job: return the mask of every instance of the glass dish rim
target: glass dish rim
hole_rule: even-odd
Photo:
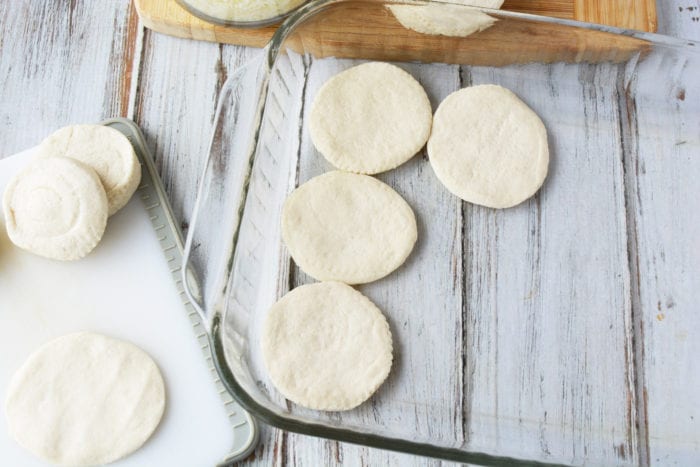
[[[258,20],[246,21],[227,20],[211,16],[194,7],[185,0],[175,0],[178,5],[194,16],[206,22],[216,25],[228,27],[251,29],[269,26],[280,23],[294,11],[304,5],[303,3],[281,14],[268,18]]]
[[[198,299],[198,284],[189,269],[192,235],[196,227],[200,203],[204,195],[204,184],[200,184],[191,220],[192,227],[188,233],[182,269],[184,290],[203,320],[213,356],[212,362],[224,386],[239,403],[256,418],[271,426],[291,432],[376,448],[452,461],[481,465],[502,466],[518,465],[529,466],[559,466],[564,464],[522,459],[454,448],[440,447],[435,445],[356,431],[348,428],[331,427],[318,422],[310,422],[279,414],[254,399],[236,379],[227,362],[223,337],[223,318],[221,310],[215,310],[208,314]],[[250,135],[252,140],[247,155],[252,166],[267,95],[269,80],[285,41],[302,23],[333,5],[345,3],[410,4],[422,5],[430,3],[452,5],[470,8],[443,0],[311,0],[289,14],[262,51],[262,60],[255,59],[239,68],[222,87],[213,124],[216,129],[222,105],[231,90],[229,86],[249,66],[255,66],[262,80],[257,89],[259,93]],[[682,49],[692,54],[700,54],[700,42],[653,33],[577,21],[509,11],[471,7],[502,18],[509,18],[609,33],[639,39],[660,47]],[[235,255],[237,236],[242,221],[239,217],[234,239],[231,259]],[[245,204],[250,176],[248,172],[241,202]],[[203,176],[210,170],[211,150],[204,165]],[[210,150],[214,142],[212,137]]]

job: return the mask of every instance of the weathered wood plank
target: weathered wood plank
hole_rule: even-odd
[[[641,375],[638,392],[643,399],[648,440],[648,458],[653,465],[693,465],[700,457],[700,376],[695,366],[700,350],[700,224],[700,212],[697,208],[700,197],[700,94],[700,57],[678,57],[669,51],[650,57],[630,73],[631,81],[621,96],[622,129],[626,136],[625,157],[629,238],[638,359]],[[652,79],[662,75],[672,79]]]
[[[129,2],[118,2],[107,8],[97,8],[79,5],[74,2],[0,2],[0,123],[2,127],[2,147],[0,156],[7,156],[37,144],[52,131],[71,123],[92,123],[108,117],[120,116],[126,113],[125,103],[128,99],[130,59],[134,44],[134,24],[136,17]]]
[[[542,15],[654,32],[656,29],[656,10],[654,0],[628,0],[623,2],[616,0],[506,0],[502,6],[504,10]],[[208,23],[191,14],[173,0],[135,0],[135,4],[146,27],[165,34],[195,39],[257,47],[264,46],[278,27],[274,25],[262,28],[236,28]],[[386,40],[386,47],[391,49],[394,57],[401,51],[401,44],[408,46],[408,38],[415,44],[420,44],[427,39],[426,36],[416,35],[403,36],[407,33],[401,28],[394,27],[395,23],[383,8],[374,9],[370,3],[359,4],[354,14],[364,15],[369,22],[377,23]],[[342,44],[349,43],[356,48],[358,44],[353,44],[353,38],[361,29],[361,23],[350,21],[347,25],[340,22],[333,25],[331,29],[343,31],[336,39],[336,44],[329,43],[325,45],[329,51],[326,55],[350,57],[349,55],[341,55],[341,51],[349,49]],[[400,40],[392,41],[390,35],[396,36]],[[527,34],[531,36],[537,34],[531,30]],[[343,14],[352,15],[352,10]],[[608,42],[615,39],[608,36]],[[454,43],[446,44],[454,47]],[[550,47],[556,46],[553,42]]]
[[[657,10],[658,16],[658,32],[669,35],[673,37],[685,38],[697,41],[700,41],[700,0],[657,0],[658,6]]]
[[[146,30],[141,60],[138,93],[135,98],[133,118],[142,128],[151,147],[159,172],[170,198],[176,216],[185,231],[193,208],[200,176],[207,156],[215,109],[220,90],[228,74],[247,61],[253,51],[245,48],[226,47],[215,44],[169,38]]]
[[[323,466],[364,467],[380,466],[385,467],[432,467],[464,465],[389,451],[369,448],[347,443],[341,443],[317,438],[313,438],[295,434],[288,434],[288,445],[289,449],[285,457],[285,465],[303,467],[311,465]]]
[[[608,463],[613,459],[622,464],[637,463],[634,406],[627,376],[631,364],[625,357],[628,333],[629,295],[624,220],[623,181],[616,108],[608,104],[614,101],[614,91],[604,84],[617,79],[616,66],[610,65],[534,65],[496,70],[487,68],[464,69],[470,84],[497,83],[515,91],[540,115],[548,129],[551,154],[550,172],[542,190],[530,201],[511,209],[500,211],[465,205],[467,285],[467,338],[469,405],[467,420],[470,446],[527,458],[541,458],[570,463]]]

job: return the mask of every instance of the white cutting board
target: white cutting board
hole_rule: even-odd
[[[150,354],[161,369],[166,385],[166,410],[162,421],[152,438],[133,454],[111,465],[118,466],[212,466],[225,457],[233,444],[233,431],[174,282],[144,204],[137,193],[127,206],[110,218],[102,241],[86,258],[72,262],[53,261],[29,254],[15,247],[9,242],[0,211],[0,400],[0,466],[40,466],[44,464],[23,450],[8,437],[3,404],[10,378],[32,351],[47,341],[64,334],[83,330],[94,331],[132,342]],[[0,160],[0,194],[10,179],[31,157],[32,150]]]

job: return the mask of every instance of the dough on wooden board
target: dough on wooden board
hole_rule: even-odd
[[[34,352],[12,378],[7,394],[5,409],[10,435],[24,448],[47,462],[62,465],[97,465],[112,462],[129,454],[141,446],[152,434],[160,422],[165,406],[165,393],[163,379],[157,366],[147,354],[133,344],[94,333],[81,332],[63,336],[49,342]]]
[[[49,157],[60,156],[72,158],[81,161],[95,170],[103,185],[107,195],[110,216],[126,205],[140,183],[141,177],[141,168],[133,147],[127,138],[117,130],[103,125],[71,125],[62,128],[48,136],[40,145],[36,157]]]
[[[424,145],[429,136],[432,118],[431,104],[423,88],[410,74],[389,63],[369,62],[346,70],[329,79],[320,89],[314,99],[310,113],[310,135],[315,146],[328,161],[338,169],[365,174],[375,174],[392,169],[412,158]]]
[[[64,157],[36,158],[13,177],[6,187],[3,198],[3,206],[6,226],[9,238],[17,246],[38,255],[57,260],[73,260],[83,258],[98,244],[105,230],[108,214],[108,205],[105,191],[95,171],[79,161]]]
[[[307,408],[332,411],[349,410],[359,405],[370,397],[388,376],[392,363],[392,337],[387,320],[378,308],[366,297],[351,287],[337,282],[324,282],[301,286],[291,291],[273,305],[265,319],[262,340],[262,350],[264,362],[274,386],[288,399]]]
[[[480,85],[462,89],[451,94],[441,103],[435,114],[432,134],[427,146],[430,162],[436,175],[449,191],[466,201],[493,208],[505,208],[517,205],[534,195],[543,183],[548,171],[549,155],[546,129],[540,118],[512,92],[498,85]]]
[[[484,30],[492,26],[498,20],[478,10],[455,5],[430,3],[425,5],[391,5],[387,7],[403,27],[423,34],[434,35],[440,35],[452,37],[465,37]],[[467,6],[496,9],[501,7],[503,0],[451,0],[451,3],[461,4]]]
[[[384,277],[402,265],[412,250],[417,238],[417,227],[414,213],[404,199],[390,187],[373,177],[339,171],[332,171],[313,178],[296,189],[285,201],[282,212],[282,238],[296,263],[306,273],[319,280],[333,280],[351,284],[367,283]]]

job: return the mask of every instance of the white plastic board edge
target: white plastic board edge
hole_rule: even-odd
[[[181,233],[175,222],[171,207],[140,129],[133,121],[125,118],[111,118],[100,123],[118,130],[128,138],[145,170],[142,176],[142,183],[138,190],[144,202],[152,224],[158,235],[158,239],[168,264],[170,271],[200,347],[217,389],[224,405],[234,433],[234,443],[229,454],[219,462],[219,466],[231,465],[249,456],[255,449],[259,441],[259,431],[257,421],[237,403],[223,385],[213,365],[211,351],[205,330],[200,317],[189,300],[184,290],[181,275],[183,244]]]

